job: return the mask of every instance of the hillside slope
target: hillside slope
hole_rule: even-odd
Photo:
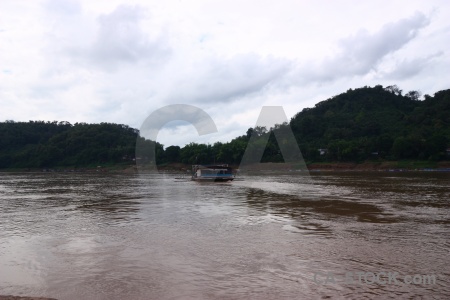
[[[374,87],[365,87],[351,90],[318,103],[312,108],[307,108],[296,114],[290,121],[290,126],[298,142],[304,158],[309,162],[359,162],[369,160],[448,160],[449,156],[446,150],[450,145],[450,89],[437,92],[433,96],[425,95],[424,100],[419,102],[417,92],[408,92],[405,97],[397,86],[383,87],[379,85]],[[60,166],[78,167],[100,164],[113,164],[123,162],[132,162],[135,155],[136,140],[139,136],[139,131],[126,125],[107,123],[96,124],[34,121],[24,122],[5,121],[0,123],[0,168],[42,168]],[[269,138],[262,160],[264,162],[282,162],[283,158],[273,133],[278,130],[286,130],[287,123],[270,128],[249,128],[245,134],[225,143],[218,142],[213,145],[191,143],[183,147],[171,146],[164,149],[162,144],[156,143],[156,159],[158,164],[167,163],[182,163],[187,164],[221,162],[239,165],[251,136],[255,135],[261,138],[258,142],[265,143],[268,134]],[[146,148],[153,149],[154,141],[145,141]]]
[[[425,100],[420,101],[391,90],[391,87],[374,86],[351,90],[316,104],[315,108],[308,108],[299,113],[291,120],[290,124],[305,156],[312,160],[322,159],[352,161],[378,157],[390,159],[440,159],[445,158],[445,151],[450,139],[450,90],[438,91],[433,98],[425,94]],[[326,154],[321,158],[317,149],[327,149]]]

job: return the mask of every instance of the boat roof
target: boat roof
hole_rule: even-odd
[[[214,165],[193,165],[192,168],[199,169],[233,169],[227,165],[229,164],[216,164]]]

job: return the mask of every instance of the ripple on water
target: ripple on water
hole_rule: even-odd
[[[449,270],[448,216],[450,212],[448,177],[438,174],[344,173],[315,174],[308,179],[294,174],[286,175],[251,176],[230,184],[198,184],[188,181],[176,181],[169,175],[54,174],[0,174],[0,289],[5,293],[42,295],[63,299],[95,298],[108,299],[227,298],[231,299],[332,298],[450,298]],[[344,275],[348,272],[377,272],[381,270],[410,274],[436,274],[440,277],[435,285],[379,285],[317,284],[313,275],[331,273]]]

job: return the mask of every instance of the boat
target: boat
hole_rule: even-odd
[[[233,169],[226,164],[222,164],[218,165],[192,165],[192,175],[191,180],[195,181],[206,182],[225,182],[234,180],[235,176],[233,173]]]

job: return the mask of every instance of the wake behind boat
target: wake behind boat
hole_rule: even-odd
[[[192,165],[192,175],[191,180],[197,181],[210,182],[223,182],[230,181],[234,180],[235,176],[233,173],[233,169],[226,164],[220,165]]]

